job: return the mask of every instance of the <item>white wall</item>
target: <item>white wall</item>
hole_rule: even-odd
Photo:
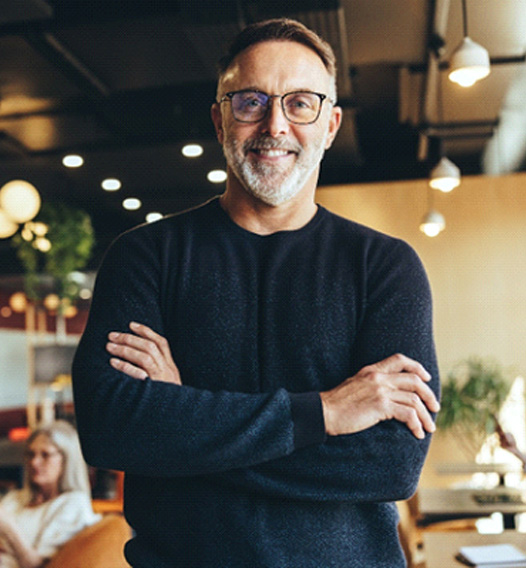
[[[21,331],[5,330],[0,329],[0,408],[11,408],[25,406],[27,401],[29,377],[29,370],[27,362],[27,356],[28,352],[25,332]]]

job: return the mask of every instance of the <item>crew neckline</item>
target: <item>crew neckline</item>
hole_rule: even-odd
[[[248,230],[234,222],[225,210],[221,207],[219,196],[212,199],[212,203],[216,208],[220,210],[222,218],[227,226],[228,226],[240,234],[248,236],[250,238],[269,241],[270,240],[305,234],[314,229],[325,215],[327,209],[316,203],[317,210],[312,218],[304,225],[298,229],[282,230],[263,235]]]

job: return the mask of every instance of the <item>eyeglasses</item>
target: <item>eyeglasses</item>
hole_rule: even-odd
[[[230,100],[233,115],[236,121],[247,123],[256,123],[262,121],[266,116],[273,98],[280,99],[282,111],[289,122],[304,125],[314,123],[319,117],[324,99],[326,99],[333,104],[335,103],[327,95],[308,91],[296,91],[280,95],[272,95],[256,90],[241,90],[227,93],[218,101],[218,104]]]
[[[41,458],[45,461],[49,460],[55,456],[62,455],[60,451],[52,451],[48,452],[48,451],[37,452],[29,450],[24,453],[25,460],[30,461],[37,457]]]

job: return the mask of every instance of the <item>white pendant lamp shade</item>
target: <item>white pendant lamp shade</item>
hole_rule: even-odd
[[[13,221],[6,213],[6,212],[0,209],[0,239],[8,238],[15,234],[18,228],[18,224]]]
[[[490,60],[488,52],[484,47],[470,39],[467,35],[454,52],[450,61],[450,71],[448,76],[451,81],[465,87],[470,87],[476,82],[488,76],[490,72]]]
[[[4,185],[0,190],[0,207],[15,223],[24,223],[34,218],[37,214],[40,208],[41,200],[39,193],[33,185],[23,180],[12,180]]]
[[[446,226],[444,216],[435,210],[430,210],[424,217],[420,225],[420,229],[426,236],[430,237],[434,237],[444,230]]]
[[[442,157],[438,163],[431,172],[429,184],[432,188],[445,192],[449,192],[460,185],[460,169],[446,157]]]

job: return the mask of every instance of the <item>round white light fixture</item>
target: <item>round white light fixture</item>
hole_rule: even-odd
[[[9,305],[15,313],[22,313],[26,310],[28,303],[27,297],[24,292],[15,292],[10,296],[9,301]]]
[[[127,198],[122,202],[123,208],[127,210],[134,211],[140,209],[142,205],[142,202],[137,198]]]
[[[15,223],[24,223],[34,218],[37,214],[41,205],[41,200],[40,195],[36,188],[28,182],[23,180],[12,180],[4,185],[0,190],[0,207]]]
[[[147,214],[145,218],[148,223],[154,222],[159,220],[163,218],[163,215],[159,212],[151,212]]]
[[[79,297],[83,300],[89,300],[92,296],[92,291],[88,288],[82,288],[79,292]]]
[[[430,187],[447,193],[460,185],[460,169],[450,160],[446,157],[442,157],[436,166],[431,171],[429,182]]]
[[[115,178],[108,178],[104,180],[103,180],[101,184],[102,188],[106,191],[118,191],[122,186],[121,181]]]
[[[60,305],[60,299],[58,295],[56,294],[49,294],[44,298],[43,303],[46,309],[50,311],[54,311],[58,309]]]
[[[80,155],[72,154],[71,155],[67,155],[63,157],[62,163],[65,167],[72,168],[76,168],[80,167],[84,164],[84,160]]]
[[[6,212],[0,209],[0,239],[8,238],[15,234],[18,228],[18,224],[13,221],[6,213]]]
[[[208,173],[207,178],[210,182],[215,183],[220,183],[224,182],[227,178],[227,174],[224,170],[220,170],[219,169],[215,170],[212,170]]]
[[[34,241],[32,246],[41,252],[45,253],[52,249],[52,243],[47,238],[43,237],[37,237]]]
[[[430,237],[434,237],[444,230],[446,226],[444,216],[435,210],[430,210],[424,217],[420,225],[420,229],[426,236]]]
[[[488,52],[484,47],[470,39],[467,35],[454,52],[450,61],[450,71],[448,76],[451,81],[463,87],[469,87],[490,74],[490,60]]]
[[[203,153],[203,148],[201,145],[197,144],[186,144],[182,149],[181,151],[184,156],[190,158],[198,157],[202,155]]]

